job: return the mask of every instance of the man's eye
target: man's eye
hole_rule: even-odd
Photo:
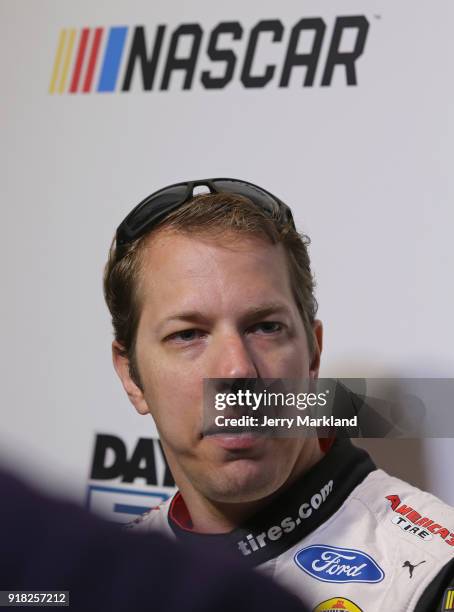
[[[281,331],[283,327],[281,323],[273,321],[265,321],[254,325],[250,329],[253,333],[270,334],[276,333]]]
[[[198,339],[206,335],[203,331],[195,329],[186,329],[172,334],[167,337],[167,340],[179,342],[190,342]]]

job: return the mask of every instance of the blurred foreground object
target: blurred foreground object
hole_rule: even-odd
[[[2,495],[0,510],[0,590],[69,591],[70,610],[152,610],[209,612],[227,610],[261,612],[268,609],[292,612],[305,612],[298,600],[266,578],[244,568],[218,551],[215,557],[202,549],[180,546],[158,534],[142,536],[123,532],[69,503],[44,497],[9,475],[0,471],[0,488]]]

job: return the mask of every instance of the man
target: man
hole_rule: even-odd
[[[12,601],[19,606],[24,600],[69,606],[72,611],[105,610],[109,612],[163,610],[170,612],[183,610],[197,612],[225,611],[262,612],[269,603],[277,609],[289,612],[304,612],[300,602],[270,581],[240,567],[224,553],[214,559],[200,546],[191,547],[179,546],[157,533],[141,538],[136,538],[93,516],[72,504],[43,496],[0,469],[0,489],[3,493],[0,508],[0,592],[0,607]]]
[[[263,569],[301,597],[313,610],[422,611],[438,609],[450,582],[454,585],[454,511],[433,497],[377,470],[367,454],[346,440],[272,437],[247,433],[203,435],[203,379],[315,379],[318,375],[322,345],[322,325],[316,318],[316,304],[306,238],[297,234],[289,208],[276,197],[256,185],[232,179],[213,179],[172,185],[155,193],[139,204],[118,228],[105,271],[105,294],[114,325],[113,362],[126,392],[139,414],[152,414],[179,491],[170,502],[149,512],[135,527],[143,531],[159,529],[183,540],[230,543],[240,558]],[[411,574],[405,561],[415,568]]]

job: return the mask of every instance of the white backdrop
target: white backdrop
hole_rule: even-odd
[[[372,1],[282,2],[232,0],[226,5],[200,0],[189,3],[173,0],[159,4],[141,0],[119,2],[0,0],[2,229],[1,252],[2,387],[0,453],[4,461],[40,485],[83,501],[86,495],[96,433],[120,437],[130,456],[139,439],[155,437],[152,419],[135,415],[114,374],[110,357],[111,327],[101,288],[102,271],[114,229],[135,203],[157,188],[179,180],[231,175],[260,184],[292,205],[298,226],[312,238],[311,253],[325,335],[322,376],[454,376],[454,358],[452,229],[454,224],[452,166],[453,152],[454,46],[452,1]],[[452,439],[417,442],[375,442],[372,451],[380,463],[454,504],[451,470]],[[370,23],[363,52],[355,63],[356,85],[348,85],[344,66],[335,67],[330,86],[320,85],[337,17],[362,16]],[[278,86],[293,26],[303,18],[321,18],[326,26],[313,85],[302,87],[306,67],[294,67],[287,87]],[[160,89],[172,31],[182,24],[200,24],[203,33],[191,89],[183,89],[183,72],[174,71],[167,90]],[[166,26],[153,89],[145,92],[138,64],[129,91],[120,91],[136,26],[143,26],[150,56],[158,24]],[[220,38],[219,47],[233,50],[238,59],[230,84],[221,89],[206,90],[200,82],[204,69],[221,76],[226,64],[208,59],[209,35],[220,22],[239,21],[243,30],[242,39]],[[258,75],[273,63],[275,75],[264,88],[245,88],[240,79],[249,33],[260,20],[280,19],[283,29],[281,43],[264,33],[259,40],[251,70]],[[70,93],[82,28],[104,28],[90,92]],[[112,92],[97,92],[108,33],[111,27],[126,27],[116,86]],[[74,48],[68,54],[66,83],[63,59],[50,92],[61,30],[74,29]],[[134,491],[145,488],[143,477],[121,486],[117,476],[100,484]],[[340,51],[352,51],[357,33],[349,28],[341,38]],[[299,41],[297,53],[308,53],[315,40],[310,30]],[[156,446],[157,491],[162,493],[164,465]],[[79,82],[87,80],[90,38]],[[191,48],[186,37],[176,50],[182,58]],[[95,507],[113,504],[108,492]]]

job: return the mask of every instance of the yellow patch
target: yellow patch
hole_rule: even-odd
[[[446,592],[445,593],[442,611],[445,612],[449,611],[454,610],[454,588],[448,588]]]
[[[323,601],[314,608],[313,612],[354,612],[363,612],[355,603],[350,600],[344,598],[338,597]]]

